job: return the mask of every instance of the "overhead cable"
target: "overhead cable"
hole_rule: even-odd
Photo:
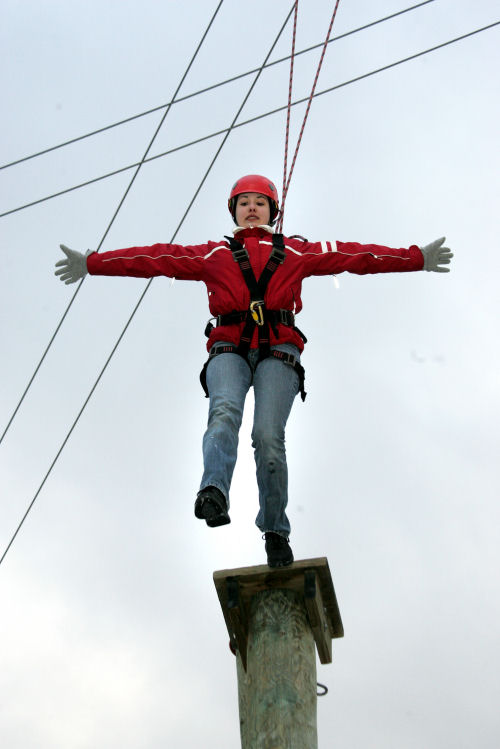
[[[220,0],[203,34],[179,83],[172,99],[171,103],[163,115],[147,147],[141,160],[134,165],[136,170],[129,183],[98,245],[97,250],[99,250],[126,198],[158,134],[183,83],[221,7],[224,0]],[[5,428],[0,438],[0,444],[1,444],[29,390],[47,354],[51,347],[79,292],[84,281],[83,278],[78,285],[69,302],[55,330],[18,403]]]
[[[385,71],[480,33],[499,25],[500,20],[419,52],[330,87],[314,94],[313,98],[327,94]],[[0,213],[1,218],[84,187],[106,179],[136,167],[138,163],[136,162],[86,181],[10,210]],[[143,163],[147,163],[200,143],[228,132],[226,127],[208,135],[198,138],[186,143],[155,155],[144,159]],[[286,110],[288,105],[283,105],[237,124],[234,128],[242,127],[272,115]],[[309,96],[293,101],[291,106],[296,106],[308,101]]]
[[[52,471],[93,394],[142,302],[154,279],[152,277],[146,285],[124,327],[101,370],[81,408],[71,426],[48,470],[3,553],[0,560],[1,565]],[[177,235],[217,159],[261,74],[267,61],[283,32],[293,11],[292,6],[265,59],[242,102],[236,114],[230,127],[225,130],[225,135],[180,221],[170,241],[172,243]]]
[[[32,154],[15,160],[0,166],[0,170],[8,168],[94,136],[141,118],[175,104],[180,103],[258,72],[259,67],[201,89],[195,92],[177,98],[168,103],[160,105],[94,130]],[[436,1],[434,0],[424,0],[424,1],[381,18],[329,39],[329,44],[340,40],[409,12]],[[310,52],[323,46],[323,41],[295,53],[295,57]],[[290,59],[290,55],[265,64],[265,69],[283,63]]]

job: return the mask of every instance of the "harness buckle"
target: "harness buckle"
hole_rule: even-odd
[[[233,260],[238,263],[247,259],[248,259],[248,253],[245,247],[241,246],[240,247],[233,249],[232,247],[232,252]]]
[[[291,311],[284,309],[280,309],[278,313],[279,314],[279,318],[278,322],[285,325],[289,326],[294,324],[294,315]]]
[[[204,332],[204,334],[208,339],[214,327],[212,323],[212,319],[213,320],[217,321],[217,318],[213,317],[211,317],[207,322]]]
[[[264,320],[264,314],[263,310],[264,306],[264,300],[257,300],[250,303],[250,307],[249,308],[253,319],[258,326],[263,326],[265,321]]]
[[[271,355],[275,358],[280,360],[284,363],[290,366],[295,367],[297,361],[296,356],[290,353],[279,350],[272,350]]]

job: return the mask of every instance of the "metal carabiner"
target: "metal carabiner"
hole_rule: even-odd
[[[263,326],[265,321],[264,320],[264,312],[263,314],[264,300],[256,300],[251,303],[249,308],[253,319],[257,324],[259,326]]]

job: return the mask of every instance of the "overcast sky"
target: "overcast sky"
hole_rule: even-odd
[[[373,242],[402,248],[444,237],[455,254],[451,272],[349,276],[307,279],[303,291],[304,310],[297,322],[309,339],[303,358],[308,395],[305,405],[297,399],[288,426],[291,540],[296,559],[327,556],[345,628],[345,638],[334,642],[334,664],[318,667],[318,679],[330,689],[318,702],[319,745],[347,749],[497,749],[499,740],[499,369],[498,322],[499,26],[314,99],[288,195],[283,231],[316,240]],[[216,570],[265,563],[264,544],[256,527],[257,493],[250,439],[252,398],[249,394],[231,496],[232,525],[212,530],[194,518],[193,505],[201,474],[201,441],[208,409],[197,377],[205,358],[206,289],[202,284],[154,280],[80,418],[81,409],[148,282],[135,279],[86,278],[0,447],[0,555],[4,550],[73,426],[77,422],[0,569],[0,744],[7,749],[188,749],[233,749],[239,745],[236,668],[211,574]],[[179,231],[179,223],[223,139],[220,135],[144,165],[108,232],[109,225],[132,177],[130,170],[1,218],[1,371],[0,434],[4,431],[77,287],[63,285],[52,275],[61,243],[82,251],[166,242],[195,243],[219,239],[232,229],[226,199],[234,180],[246,172],[267,174],[282,190],[285,114],[281,112],[232,131]],[[3,0],[0,11],[2,117],[1,165],[169,102],[216,7],[216,1],[102,0]],[[317,91],[332,87],[500,20],[500,5],[493,0],[439,0],[329,45]],[[141,160],[165,110],[1,171],[0,214]],[[285,19],[292,1],[225,1],[180,91],[181,96],[261,66]],[[249,76],[173,106],[150,151],[153,156],[230,126],[254,78]],[[287,104],[288,62],[264,71],[239,118],[240,122]],[[395,0],[341,0],[333,35],[340,35],[412,5]],[[323,42],[334,3],[311,0],[300,4],[297,50]],[[319,50],[296,58],[294,99],[308,95],[319,58]],[[270,58],[289,54],[292,34],[289,23]],[[293,108],[291,141],[294,146],[305,109]]]

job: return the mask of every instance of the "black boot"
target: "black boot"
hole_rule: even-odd
[[[265,548],[267,555],[267,562],[270,567],[281,567],[289,565],[294,561],[293,553],[287,538],[276,533],[272,532],[265,532]]]
[[[196,518],[204,519],[209,527],[216,527],[230,523],[227,505],[225,497],[219,489],[213,486],[208,486],[198,492],[194,510]]]

